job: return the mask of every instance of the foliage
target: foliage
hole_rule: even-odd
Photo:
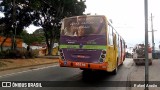
[[[14,23],[13,20],[13,4],[12,0],[3,0],[3,1],[0,6],[3,6],[4,8],[2,12],[4,12],[5,17],[1,18],[0,20],[0,24],[5,24],[6,28],[5,26],[5,34],[7,34],[9,32],[15,32],[15,27],[16,29],[16,35],[19,35],[23,30],[23,28],[29,26],[31,22],[33,19],[28,12],[31,12],[32,10],[28,5],[27,7],[27,3],[26,0],[16,0],[16,4],[15,8],[16,12],[15,17],[16,21]]]
[[[4,9],[0,9],[2,10],[0,11],[4,13],[4,17],[0,18],[0,25],[4,24],[2,25],[6,26],[4,27],[3,36],[9,37],[8,36],[12,38],[12,46],[10,46],[14,49],[17,47],[13,47],[13,45],[16,46],[13,37],[17,35],[21,35],[20,34],[23,30],[23,28],[29,26],[33,19],[33,17],[27,12],[32,12],[32,10],[28,5],[27,6],[28,2],[27,0],[3,0],[1,4],[0,2],[0,8],[4,7],[2,8]]]
[[[4,59],[9,58],[22,58],[19,56],[23,56],[19,54],[22,54],[20,52],[16,50],[17,51],[13,51],[8,49],[8,50],[0,52],[1,55],[3,55],[3,57],[0,57],[1,58],[6,58]]]
[[[21,36],[23,40],[23,42],[27,44],[28,45],[30,45],[34,43],[39,43],[39,44],[44,40],[44,36],[40,35],[32,34],[26,33],[28,32],[24,30],[21,34]]]
[[[65,17],[73,16],[78,15],[83,15],[83,13],[85,10],[86,6],[84,1],[80,0],[3,0],[3,1],[0,5],[0,6],[4,6],[4,8],[2,12],[4,12],[5,17],[1,18],[0,21],[0,25],[3,24],[5,24],[5,30],[4,35],[8,35],[10,32],[12,36],[13,35],[15,34],[18,35],[23,31],[23,28],[28,26],[31,24],[33,24],[37,26],[41,26],[43,29],[46,42],[49,51],[48,54],[51,55],[51,54],[54,42],[58,41],[60,36],[60,32],[61,20]],[[15,1],[15,6],[14,8],[14,3],[11,1]],[[28,43],[30,43],[29,41]]]
[[[37,41],[39,44],[43,44],[45,42],[45,38],[43,29],[42,28],[35,30],[33,33],[33,35],[37,37]]]
[[[5,51],[1,51],[0,54],[0,59],[5,58],[6,52]]]
[[[53,45],[53,43],[59,39],[60,33],[61,20],[65,17],[73,16],[78,15],[83,15],[83,11],[84,12],[86,7],[84,1],[80,0],[81,1],[77,0],[35,0],[30,2],[33,2],[34,9],[34,13],[35,19],[33,23],[34,25],[41,26],[43,28],[45,37],[46,39],[46,43],[49,51],[48,53],[50,56],[52,51]],[[34,2],[34,1],[36,1],[35,5]]]
[[[14,59],[18,58],[25,59],[23,58],[29,59],[30,58],[34,58],[38,55],[38,51],[37,50],[33,51],[28,51],[24,50],[26,51],[19,50],[15,50],[15,51],[8,49],[8,50],[0,52],[0,59],[11,59],[16,58]]]

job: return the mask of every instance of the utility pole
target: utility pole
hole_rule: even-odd
[[[152,36],[152,50],[154,54],[154,47],[155,45],[154,40],[154,36],[153,23],[153,17],[151,12],[151,24]],[[152,53],[152,55],[153,55],[153,54]]]
[[[148,0],[144,0],[144,5],[145,3],[144,7],[145,15],[145,90],[149,90],[147,86],[148,82],[149,73],[147,72],[149,71],[148,68],[149,61],[148,58]]]
[[[160,49],[160,44],[159,44],[159,49]],[[159,42],[160,43],[160,42]]]
[[[153,56],[155,49],[154,36],[154,31],[158,31],[156,30],[154,30],[153,27],[153,17],[151,12],[151,31],[147,31],[150,32],[152,32],[152,58],[154,55]]]

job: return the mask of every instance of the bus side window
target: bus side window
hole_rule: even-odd
[[[123,42],[122,45],[123,53],[125,51],[125,47],[124,40],[121,41]]]
[[[119,47],[119,35],[117,35],[117,47]]]
[[[124,49],[123,44],[123,39],[122,42],[122,53]]]
[[[117,46],[117,34],[115,30],[113,28],[113,34],[112,32],[113,36],[113,42],[114,46]]]
[[[111,30],[113,30],[111,26],[109,24],[108,27],[108,33],[109,31],[108,35],[109,33],[108,43],[109,45],[113,45],[113,31]]]
[[[113,40],[113,44],[116,45],[116,33],[113,33],[113,38],[114,36]]]

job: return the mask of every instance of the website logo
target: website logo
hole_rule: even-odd
[[[2,87],[11,87],[11,82],[2,82]]]

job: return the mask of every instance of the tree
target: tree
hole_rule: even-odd
[[[4,30],[4,26],[6,25],[2,24],[0,26],[0,35],[3,35]]]
[[[54,42],[56,42],[58,38],[59,40],[60,34],[61,20],[65,17],[73,16],[78,15],[83,15],[83,13],[85,10],[86,6],[84,2],[85,1],[79,0],[81,1],[75,0],[33,0],[33,1],[31,0],[32,6],[34,6],[34,13],[35,19],[33,23],[33,24],[37,26],[41,26],[43,28],[44,34],[46,41],[46,42],[48,49],[48,55],[51,55]]]
[[[36,30],[33,32],[33,36],[34,34],[37,38],[37,42],[40,44],[44,44],[45,40],[44,32],[42,28]]]
[[[43,28],[45,39],[48,49],[48,55],[51,55],[54,42],[58,41],[60,34],[61,20],[65,17],[80,15],[83,15],[83,13],[85,10],[86,6],[84,1],[80,0],[14,0],[3,0],[3,1],[0,5],[0,6],[4,6],[4,10],[3,10],[5,17],[1,18],[0,20],[0,24],[4,24],[6,25],[5,32],[6,36],[9,32],[13,33],[10,35],[15,35],[20,34],[23,30],[23,28],[28,26],[32,23],[37,26],[41,26]],[[15,1],[15,6],[14,8],[14,4],[13,1]]]
[[[32,12],[32,10],[28,5],[28,1],[26,0],[3,0],[1,4],[0,5],[1,9],[2,7],[4,8],[0,10],[2,11],[0,12],[3,12],[5,17],[0,18],[0,25],[4,24],[5,26],[4,30],[3,35],[4,36],[7,38],[10,37],[12,38],[12,49],[14,49],[17,47],[13,47],[13,45],[16,46],[16,45],[13,44],[16,44],[13,38],[14,37],[16,37],[16,35],[20,35],[20,34],[23,30],[23,28],[29,26],[32,20],[33,20],[31,15],[27,12]]]
[[[32,45],[30,44],[36,43],[40,44],[43,40],[44,37],[40,35],[32,34],[27,33],[27,31],[25,29],[21,34],[21,36],[23,40],[23,42],[27,44],[28,45]]]

